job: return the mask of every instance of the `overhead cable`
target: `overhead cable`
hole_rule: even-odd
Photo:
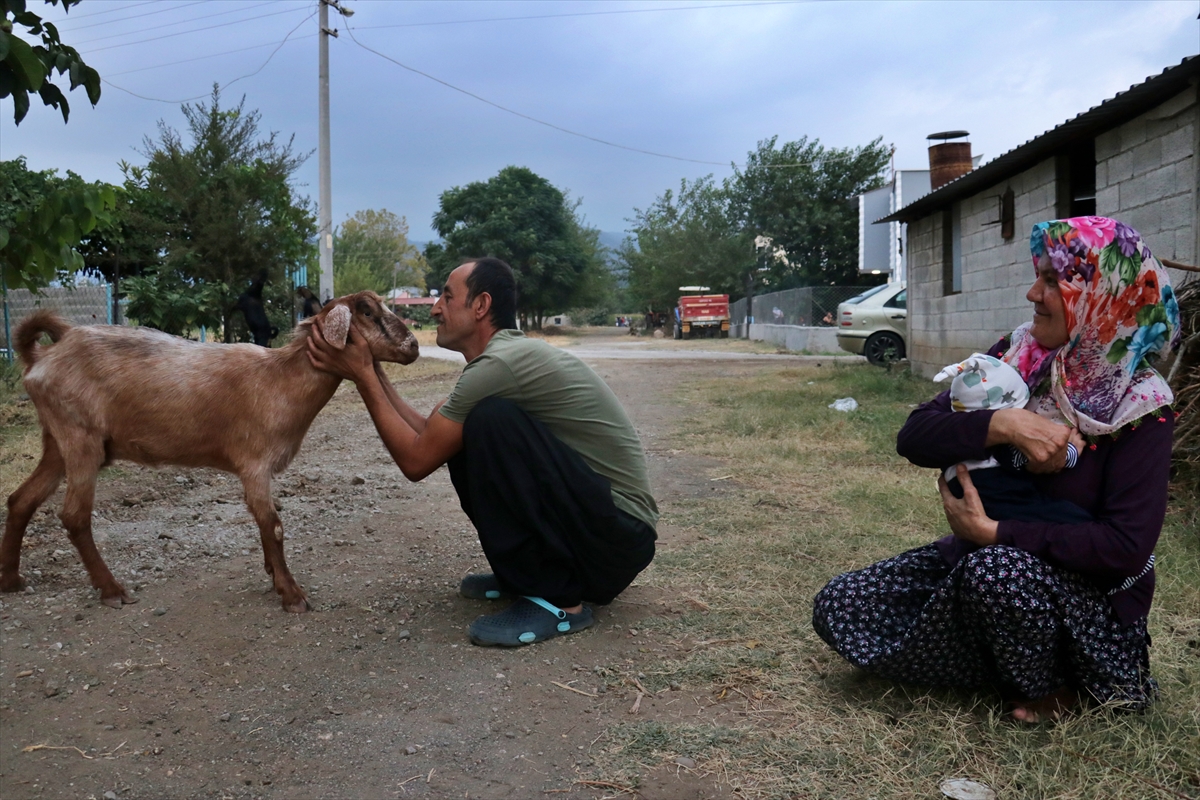
[[[111,45],[106,47],[89,50],[89,55],[107,50],[130,46],[158,40],[191,34],[242,23],[258,19],[307,10],[302,8],[292,8],[218,24],[141,40]]]
[[[206,0],[195,0],[181,5],[174,5],[154,11],[148,11],[115,19],[85,24],[77,27],[62,27],[60,32],[71,33],[76,33],[80,31],[111,24],[124,22],[174,11],[204,2]],[[64,19],[64,24],[71,22],[74,19]]]
[[[608,146],[633,152],[674,160],[707,165],[728,166],[725,162],[716,162],[676,156],[619,144],[568,129],[523,113],[494,102],[427,73],[402,63],[391,57],[365,45],[356,38],[351,27],[347,26],[346,30],[352,40],[360,47],[408,71],[412,72],[502,111],[561,132]]]
[[[145,0],[142,2],[129,4],[125,6],[82,14],[70,15],[67,17],[70,21],[113,13],[131,8],[162,2],[164,0]]]
[[[693,6],[665,6],[652,8],[560,13],[550,14],[484,18],[376,25],[358,25],[359,30],[372,29],[403,28],[465,24],[483,22],[518,21],[559,18],[650,13],[756,6],[785,5],[810,2],[813,0],[762,0],[758,2],[731,3]]]
[[[148,66],[117,72],[108,72],[107,76],[112,77],[144,71],[151,70],[203,60],[241,52],[275,46],[282,42],[272,41],[264,43],[222,52],[214,53],[187,59]],[[293,37],[289,41],[299,41],[316,37],[317,33]]]
[[[298,29],[316,15],[318,11],[314,10],[304,19],[292,29],[276,47],[258,69],[234,79],[225,84],[223,88],[227,88],[239,81],[256,75],[266,67],[283,46]],[[142,95],[112,83],[102,77],[102,81],[112,87],[131,95],[145,100],[165,103],[176,105],[208,97],[209,93],[179,100],[166,100]]]
[[[395,59],[363,44],[355,37],[353,28],[347,25],[347,33],[356,45],[408,71],[412,72],[497,109],[534,123],[574,136],[614,148],[677,161],[706,165],[737,168],[746,168],[752,165],[739,165],[732,162],[720,162],[683,157],[620,144],[569,129],[509,108],[415,68],[402,63]],[[757,165],[768,168],[785,168],[810,166],[812,162],[798,162],[785,164]]]
[[[187,24],[205,19],[237,13],[266,5],[271,5],[277,0],[266,0],[253,5],[239,5],[233,8],[223,11],[156,25],[106,35],[78,42],[77,46],[124,36],[128,36],[169,27]],[[182,8],[188,5],[194,5],[205,0],[196,0],[190,3],[176,8]],[[128,20],[113,20],[122,22]]]

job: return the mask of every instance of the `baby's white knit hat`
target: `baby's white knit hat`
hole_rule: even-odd
[[[987,409],[1023,408],[1029,400],[1029,390],[1018,371],[1010,365],[994,357],[976,352],[962,362],[945,367],[933,379],[936,383],[952,377],[950,396],[954,411],[969,411]]]

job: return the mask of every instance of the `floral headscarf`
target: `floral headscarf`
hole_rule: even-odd
[[[1056,271],[1065,309],[1069,341],[1057,350],[1046,350],[1032,338],[1030,322],[1015,330],[1004,360],[1016,366],[1034,393],[1049,375],[1049,392],[1034,397],[1027,408],[1047,417],[1060,418],[1090,436],[1109,434],[1173,402],[1173,395],[1166,381],[1149,363],[1177,346],[1181,337],[1179,309],[1166,272],[1135,230],[1120,222],[1103,217],[1087,216],[1039,223],[1033,227],[1030,244],[1034,267],[1046,256]]]

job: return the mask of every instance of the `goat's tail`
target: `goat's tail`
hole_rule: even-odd
[[[16,352],[23,364],[26,374],[37,360],[37,343],[43,334],[48,335],[52,342],[58,342],[72,326],[55,312],[51,310],[42,309],[33,312],[22,320],[16,328],[13,335]]]

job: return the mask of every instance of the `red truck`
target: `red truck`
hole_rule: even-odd
[[[727,294],[715,295],[702,295],[682,295],[675,310],[674,339],[681,339],[708,337],[728,338],[730,325],[729,298]]]

